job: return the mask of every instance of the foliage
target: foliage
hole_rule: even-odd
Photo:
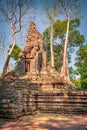
[[[78,78],[78,73],[76,69],[74,71],[73,67],[70,67],[69,70],[70,76],[70,80],[71,78],[72,83],[79,87],[81,87],[81,80],[79,76]]]
[[[16,61],[17,61],[19,57],[19,52],[20,54],[21,50],[17,44],[14,49],[11,57]],[[9,52],[11,47],[13,46],[11,44],[9,47],[9,51],[7,52]]]
[[[77,71],[81,78],[81,87],[83,88],[87,88],[87,45],[83,45],[82,47],[81,45],[77,53],[76,64],[75,64],[77,68]]]
[[[76,84],[74,85],[80,88],[82,88],[81,85],[81,81],[80,77],[78,78],[74,79],[76,80],[71,80],[73,84]]]
[[[59,72],[61,67],[62,66],[63,58],[63,50],[65,38],[66,30],[67,21],[65,20],[58,20],[54,22],[53,31],[53,40],[54,46],[53,44],[54,49],[54,53],[55,67]],[[80,34],[80,33],[77,29],[78,26],[79,28],[80,23],[79,19],[74,19],[70,21],[70,25],[69,36],[69,44],[68,48],[69,56],[68,58],[70,59],[70,54],[72,53],[72,49],[73,47],[77,47],[82,44],[85,40],[84,41],[84,36]],[[50,63],[50,27],[48,27],[44,32],[43,34],[44,42],[46,46],[48,63]]]

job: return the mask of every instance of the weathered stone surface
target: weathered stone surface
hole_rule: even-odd
[[[7,118],[18,118],[18,117],[23,115],[24,114],[29,114],[33,113],[37,110],[41,111],[42,112],[47,112],[66,113],[87,114],[87,91],[82,91],[81,89],[77,89],[72,83],[68,82],[67,78],[61,77],[59,73],[55,71],[55,69],[51,71],[51,68],[46,66],[46,55],[45,48],[41,34],[36,30],[35,25],[34,23],[31,23],[26,43],[24,49],[20,54],[20,59],[17,66],[16,65],[15,71],[8,74],[1,80],[0,81],[0,117]]]
[[[26,83],[26,82],[24,83],[23,81],[23,85],[21,80],[21,83],[20,80],[18,82],[18,78],[16,81],[12,81],[11,80],[10,85],[8,81],[6,82],[3,81],[3,85],[4,86],[0,87],[0,117],[7,118],[15,118],[22,115],[24,113],[27,103],[29,93],[29,89],[26,87],[30,87]],[[21,85],[19,84],[22,84],[22,86],[21,88]]]
[[[20,76],[21,73],[23,76],[24,72],[26,75],[26,72],[29,76],[29,73],[40,73],[38,72],[46,70],[46,59],[45,44],[44,46],[42,35],[37,31],[34,23],[32,22],[31,22],[28,34],[26,43],[22,52],[20,52],[20,60],[16,68],[18,68],[17,70]],[[21,68],[23,69],[21,72]]]
[[[19,60],[16,66],[14,71],[15,73],[15,75],[24,75],[25,73],[25,58],[24,57],[20,60]]]
[[[33,83],[31,84],[28,79],[20,79],[16,78],[15,80],[11,81],[9,82],[11,83],[4,81],[0,83],[3,84],[3,87],[0,87],[0,118],[17,118],[23,115],[24,114],[31,114],[35,111],[37,110],[43,112],[47,112],[64,113],[68,113],[83,114],[87,114],[87,91],[77,90],[75,87],[72,91],[66,90],[66,88],[65,84],[57,83],[53,84],[55,83],[48,84],[50,83],[45,84]]]

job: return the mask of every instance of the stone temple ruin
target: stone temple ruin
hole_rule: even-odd
[[[37,31],[34,23],[32,22],[30,25],[29,32],[28,34],[26,43],[23,50],[22,50],[20,54],[20,58],[16,67],[13,71],[8,74],[2,79],[0,79],[0,118],[10,118],[14,119],[19,117],[23,115],[24,114],[32,114],[38,112],[36,111],[45,112],[64,113],[68,113],[73,114],[71,113],[80,114],[87,114],[87,91],[82,91],[84,90],[79,89],[71,84],[68,84],[66,80],[63,79],[65,78],[60,77],[59,73],[55,71],[51,72],[47,65],[46,60],[46,54],[45,47],[43,41],[42,35]]]
[[[35,25],[36,24],[32,23],[31,22],[30,27],[27,39],[25,46],[23,50],[20,54],[20,63],[23,64],[22,67],[22,72],[19,68],[18,70],[20,70],[19,74],[29,74],[27,75],[33,74],[37,74],[42,71],[46,71],[47,66],[46,63],[46,58],[45,45],[44,45],[42,37],[40,33],[36,30]]]

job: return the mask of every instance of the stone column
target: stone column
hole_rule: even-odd
[[[35,73],[36,72],[35,65],[35,58],[33,59],[31,59],[30,64],[30,71],[31,73]]]
[[[47,67],[46,58],[46,52],[44,50],[42,53],[42,71],[46,71]]]
[[[35,63],[36,73],[38,73],[39,72],[38,67],[38,51],[35,57],[35,62],[36,64]]]

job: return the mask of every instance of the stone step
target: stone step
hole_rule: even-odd
[[[76,112],[78,111],[64,111],[62,110],[61,112],[61,108],[60,110],[48,110],[50,111],[46,110],[40,110],[41,113],[50,113],[63,114],[69,114],[82,115],[87,115],[87,112],[83,111],[85,112],[81,111]]]
[[[44,106],[67,106],[72,107],[70,106],[75,107],[87,107],[87,104],[78,103],[78,104],[73,103],[75,104],[67,103],[46,103],[42,102],[44,103],[38,103],[37,105],[37,103],[34,105],[41,106],[39,105]]]
[[[80,101],[72,100],[73,101],[69,100],[71,101],[67,100],[40,100],[36,101],[38,100],[33,100],[33,102],[44,103],[67,103],[71,104],[69,103],[73,104],[71,103],[76,104],[87,104],[87,100],[78,100]]]
[[[74,97],[70,96],[61,96],[63,95],[59,96],[48,96],[44,95],[42,96],[38,96],[38,95],[37,93],[38,99],[41,99],[46,100],[44,99],[55,100],[57,99],[62,100],[72,100],[70,101],[75,100],[87,100],[87,96],[72,96]],[[34,96],[31,97],[34,98],[35,98],[35,94]]]

